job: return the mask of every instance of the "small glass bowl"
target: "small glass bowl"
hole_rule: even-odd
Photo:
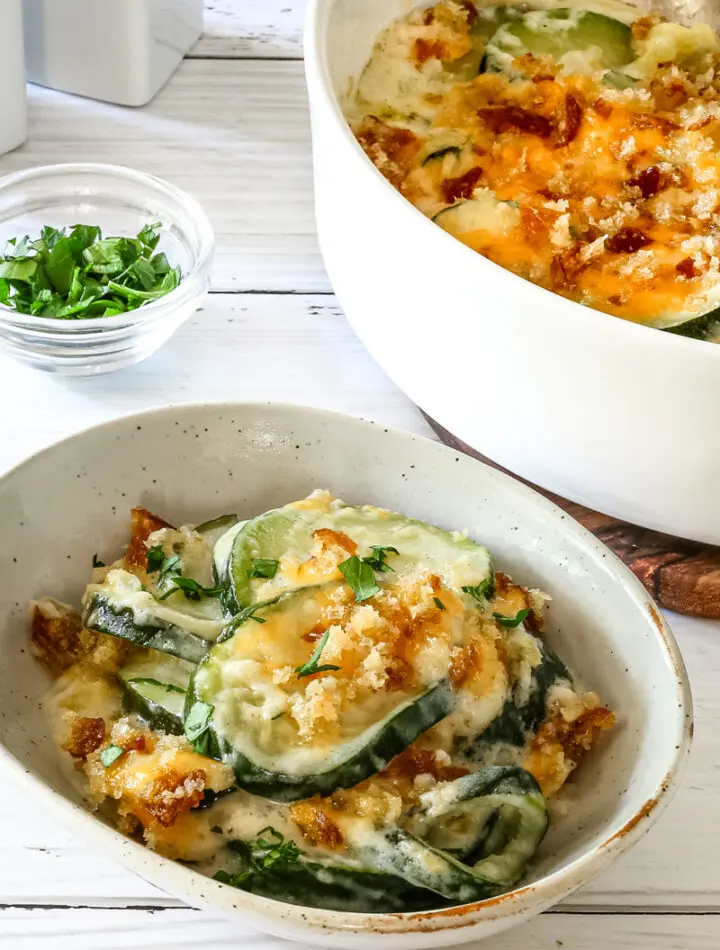
[[[75,163],[40,167],[0,178],[0,250],[10,237],[39,236],[44,225],[60,228],[78,224],[99,225],[104,236],[135,236],[145,225],[159,221],[163,227],[157,251],[165,251],[171,266],[179,265],[183,276],[179,286],[168,294],[136,310],[106,318],[63,319],[26,315],[0,304],[0,346],[12,356],[45,371],[70,376],[88,376],[107,373],[139,362],[154,353],[199,307],[208,290],[214,251],[214,234],[201,206],[189,195],[156,177],[128,168],[105,164]]]

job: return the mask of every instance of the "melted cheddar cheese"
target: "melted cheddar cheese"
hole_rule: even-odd
[[[625,70],[635,84],[621,90],[605,81],[604,73],[578,67],[570,55],[561,64],[546,56],[522,55],[523,78],[487,72],[468,79],[458,66],[468,59],[468,41],[479,14],[471,2],[449,0],[424,10],[416,10],[390,27],[379,39],[348,114],[360,144],[380,171],[417,207],[431,218],[463,201],[488,195],[508,205],[508,227],[451,232],[480,254],[524,278],[570,299],[627,320],[663,327],[682,315],[707,314],[720,303],[720,42],[712,30],[704,25],[687,28],[646,17],[632,23],[635,61]],[[439,148],[440,160],[427,160]]]

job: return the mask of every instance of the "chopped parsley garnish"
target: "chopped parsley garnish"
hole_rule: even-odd
[[[160,571],[165,561],[165,555],[162,545],[156,545],[148,548],[146,555],[146,571],[148,574]]]
[[[372,546],[372,555],[362,558],[362,561],[370,566],[374,571],[381,572],[392,572],[393,568],[387,563],[387,554],[399,555],[399,551],[394,546]]]
[[[222,828],[220,826],[214,825],[210,829],[212,833],[221,835],[224,833]]]
[[[97,568],[106,567],[105,562],[101,561],[96,554],[93,555],[92,566],[93,568]]]
[[[329,638],[329,629],[322,636],[318,642],[315,650],[309,660],[304,664],[294,670],[300,678],[323,672],[340,670],[339,666],[329,664],[323,665],[319,665],[320,658]]]
[[[513,617],[505,616],[499,613],[493,613],[493,616],[501,626],[508,628],[515,628],[521,625],[530,614],[530,609],[525,608],[518,611],[518,613]]]
[[[180,569],[181,559],[179,554],[173,554],[166,557],[162,545],[156,545],[148,549],[146,557],[147,562],[146,571],[148,574],[159,573],[159,581],[172,574],[180,574],[182,570]]]
[[[208,752],[208,734],[210,719],[214,710],[214,706],[201,701],[196,701],[190,709],[184,721],[184,735],[199,753],[204,754]]]
[[[439,609],[443,611],[447,609],[446,608],[444,604],[440,598],[436,596],[434,596],[433,601],[434,599],[435,606]]]
[[[125,749],[117,745],[111,744],[101,751],[100,756],[100,760],[103,766],[107,769],[117,761],[124,753]]]
[[[354,592],[357,602],[361,602],[379,593],[381,589],[376,582],[372,566],[365,560],[353,555],[337,566]]]
[[[217,871],[213,877],[217,881],[241,888],[247,888],[251,886],[253,879],[273,874],[297,863],[302,853],[295,842],[286,840],[282,834],[269,825],[260,831],[255,842],[230,841],[231,849],[242,855],[246,866],[242,871],[233,873],[222,870]]]
[[[247,575],[249,579],[260,578],[271,579],[275,577],[279,566],[279,560],[260,558],[253,558],[251,561],[251,566],[247,571]]]
[[[169,578],[172,586],[157,598],[161,601],[166,599],[178,590],[182,590],[185,596],[188,600],[199,601],[204,597],[215,598],[219,598],[223,596],[225,592],[223,588],[219,586],[211,587],[205,587],[199,584],[196,580],[179,576],[173,576]]]
[[[155,253],[160,237],[160,222],[144,226],[136,237],[103,237],[99,226],[75,225],[68,230],[43,227],[39,237],[32,239],[28,236],[9,239],[0,260],[0,303],[21,313],[59,319],[74,319],[108,317],[136,309],[167,294],[179,285],[182,275],[179,267],[171,267],[165,253]]]
[[[231,638],[235,633],[238,627],[242,625],[245,621],[250,619],[262,624],[266,622],[265,618],[256,616],[255,612],[266,605],[261,603],[243,609],[227,623],[218,637],[215,643],[221,643]]]
[[[491,575],[475,586],[467,585],[462,587],[462,591],[469,595],[483,608],[487,600],[491,599],[494,593],[493,577]]]
[[[142,684],[156,686],[171,692],[179,693],[184,695],[186,691],[182,688],[170,683],[163,683],[151,677],[137,677],[128,680],[129,683],[134,684]]]

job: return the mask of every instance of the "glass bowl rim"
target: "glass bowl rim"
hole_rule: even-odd
[[[194,296],[193,279],[203,274],[211,264],[215,248],[214,232],[207,216],[199,202],[187,192],[157,176],[128,167],[110,163],[72,162],[37,166],[0,176],[0,194],[8,188],[31,180],[56,178],[69,173],[99,173],[132,183],[151,186],[154,190],[163,192],[177,203],[184,205],[189,214],[199,245],[192,268],[184,274],[178,286],[167,294],[141,307],[109,317],[76,318],[66,320],[23,313],[0,303],[0,327],[4,325],[17,329],[37,330],[50,335],[80,334],[84,331],[112,330],[126,327],[130,324],[139,325],[167,315],[167,311],[183,304],[187,298]]]

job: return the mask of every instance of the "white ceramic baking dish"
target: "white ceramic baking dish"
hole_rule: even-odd
[[[638,581],[604,546],[545,499],[501,473],[432,442],[347,417],[301,408],[256,405],[178,406],[125,418],[87,431],[40,453],[0,479],[0,573],[0,770],[68,826],[164,891],[270,932],[324,946],[381,950],[420,950],[488,937],[545,909],[587,881],[629,847],[651,826],[671,795],[689,745],[691,706],[686,675],[672,635]],[[465,528],[492,550],[497,567],[554,596],[547,639],[616,711],[618,724],[584,761],[573,784],[572,805],[555,820],[524,885],[497,899],[436,912],[374,915],[315,910],[264,899],[210,880],[129,840],[86,811],[61,762],[38,704],[48,680],[28,650],[28,602],[47,593],[77,603],[87,580],[94,553],[109,563],[127,540],[128,507],[139,503],[178,523],[199,522],[228,510],[245,517],[303,495],[322,485],[350,502],[382,504],[447,528]]]
[[[326,268],[345,313],[368,350],[399,386],[430,415],[464,441],[506,468],[567,498],[633,522],[697,540],[720,543],[720,508],[713,502],[720,478],[720,440],[716,436],[715,412],[720,399],[720,346],[663,333],[599,313],[539,288],[478,255],[429,221],[386,181],[361,151],[343,117],[340,101],[363,68],[379,30],[415,5],[409,0],[310,0],[305,41],[306,71],[312,122],[317,226]]]

